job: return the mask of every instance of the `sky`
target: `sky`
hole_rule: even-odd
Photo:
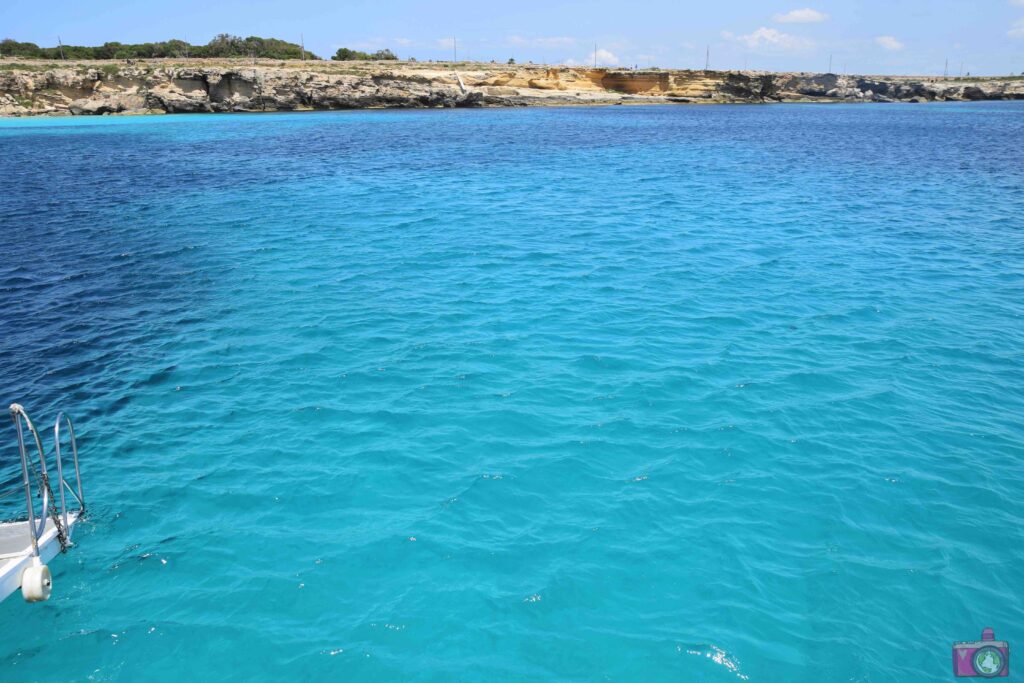
[[[673,68],[703,68],[710,51],[710,68],[827,71],[830,63],[835,73],[941,75],[948,65],[949,74],[1002,75],[1024,72],[1024,0],[707,0],[701,3],[690,0],[514,0],[508,3],[454,0],[426,3],[413,0],[133,0],[0,0],[0,36],[51,46],[57,43],[94,45],[109,41],[145,42],[179,38],[203,44],[219,33],[273,37],[299,42],[325,59],[342,46],[364,50],[390,49],[403,58],[452,59],[454,38],[458,59],[579,64]]]

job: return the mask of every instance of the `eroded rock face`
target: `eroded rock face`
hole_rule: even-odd
[[[510,67],[480,64],[460,65],[458,74],[445,65],[382,64],[356,65],[316,62],[307,65],[175,64],[157,61],[128,65],[116,63],[51,64],[15,63],[18,68],[0,71],[0,115],[72,114],[83,115],[167,112],[246,112],[389,107],[457,107],[660,102],[895,101],[925,102],[954,100],[1024,99],[1024,79],[924,79],[845,76],[830,74],[602,69],[536,66]]]
[[[246,69],[202,68],[175,68],[157,69],[122,67],[116,74],[89,69],[54,69],[43,72],[17,71],[0,72],[0,114],[19,115],[64,113],[76,115],[160,112],[174,113],[240,111],[269,111],[385,107],[448,107],[481,106],[489,95],[481,89],[462,92],[455,81],[448,83],[424,78],[414,79],[385,73],[359,77],[263,67]]]
[[[830,74],[781,74],[775,76],[783,99],[790,100],[808,99],[812,101],[833,100],[894,102],[898,101],[913,102],[1024,99],[1024,79],[940,79],[924,80],[905,77],[896,77],[885,79],[875,77],[841,76]]]
[[[71,115],[95,115],[139,111],[146,109],[146,102],[144,97],[134,93],[115,93],[101,95],[95,95],[91,97],[74,100],[67,105]]]

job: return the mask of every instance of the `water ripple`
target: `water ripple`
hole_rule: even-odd
[[[0,258],[0,398],[24,402],[43,423],[62,405],[77,416],[91,516],[73,553],[54,561],[55,598],[43,608],[7,600],[0,612],[21,634],[0,647],[0,666],[8,678],[117,680],[195,675],[239,679],[332,677],[359,680],[948,680],[949,647],[991,625],[1010,642],[1024,642],[1024,191],[1024,120],[1019,102],[923,108],[837,105],[178,116],[0,122],[0,224],[6,240]],[[16,452],[0,448],[0,482],[14,482]]]

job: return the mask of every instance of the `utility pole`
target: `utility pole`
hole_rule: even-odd
[[[304,63],[305,60],[304,37],[304,36],[301,32],[300,34],[301,57],[301,59]]]
[[[706,56],[705,71],[709,70],[710,60],[710,47],[708,44],[706,51]]]
[[[185,49],[185,57],[186,61],[188,60],[189,56],[189,44],[187,36],[187,34],[184,35]]]
[[[453,62],[457,62],[457,38],[453,36]]]
[[[598,65],[598,58],[597,53],[598,47],[596,42],[595,41],[594,48],[594,68],[596,69]]]
[[[963,76],[963,62],[961,62],[960,65],[959,77],[962,78]]]
[[[833,58],[832,54],[830,54],[829,61],[829,66],[828,73],[831,74],[832,72],[832,68]]]
[[[945,62],[944,71],[944,75],[943,73],[944,78],[948,77],[948,58],[946,58]]]
[[[60,55],[62,62],[65,58],[64,57],[62,42],[60,37],[58,35],[58,41],[60,53]]]

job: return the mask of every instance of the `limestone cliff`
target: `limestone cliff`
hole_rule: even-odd
[[[0,115],[70,115],[133,113],[315,110],[396,107],[457,107],[688,102],[692,103],[826,101],[922,102],[960,100],[1024,99],[1024,78],[934,79],[906,77],[842,76],[831,74],[663,70],[631,70],[483,64],[295,62],[198,61],[183,63],[163,59],[129,64],[112,62],[55,63],[0,61]]]

